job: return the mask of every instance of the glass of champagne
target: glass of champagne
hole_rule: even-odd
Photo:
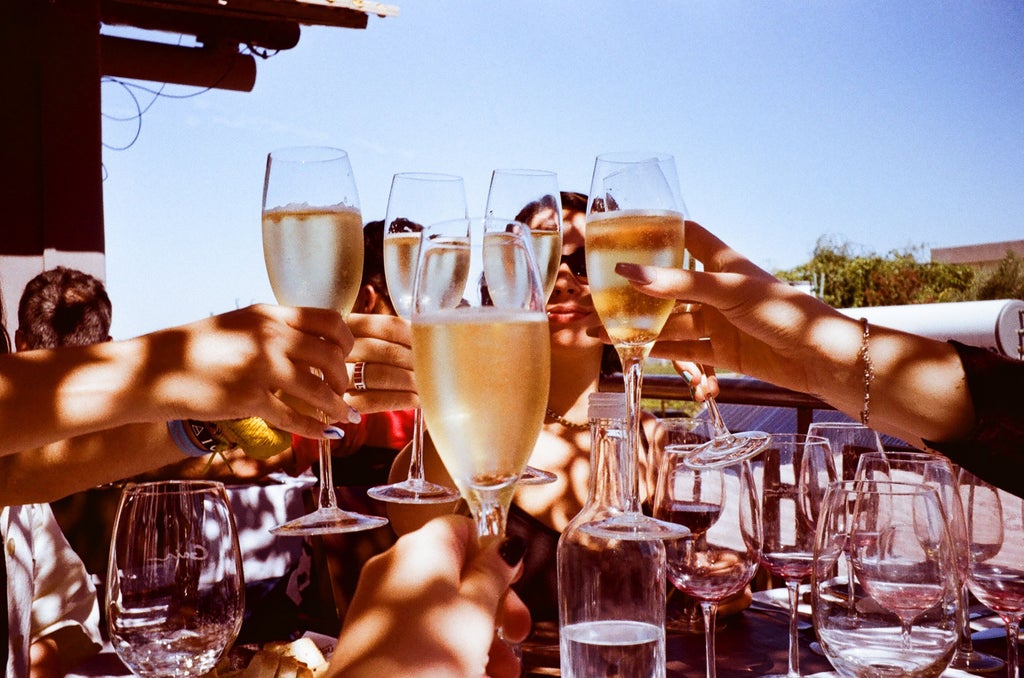
[[[761,563],[773,574],[784,579],[788,593],[789,609],[789,640],[787,672],[777,677],[796,678],[800,676],[798,635],[800,583],[812,573],[815,529],[823,498],[830,483],[836,479],[829,442],[820,437],[797,434],[772,434],[767,445],[751,462],[760,508],[764,540],[761,553]]]
[[[639,503],[640,414],[641,391],[645,362],[674,305],[674,300],[653,298],[635,289],[615,271],[616,264],[623,262],[679,268],[684,262],[685,240],[683,205],[679,195],[674,160],[671,156],[654,153],[611,153],[598,156],[595,162],[588,206],[585,240],[586,266],[595,309],[621,360],[626,395],[632,463],[622,470],[632,497],[632,507],[622,515],[605,521],[602,529],[651,538],[659,536],[680,536],[677,525],[644,516]]]
[[[333,309],[346,316],[351,311],[358,293],[363,263],[362,220],[354,177],[347,153],[339,149],[319,147],[296,147],[277,150],[268,154],[263,195],[262,226],[265,262],[271,286],[279,304]],[[333,481],[330,445],[326,438],[319,441],[319,490],[316,511],[271,529],[277,535],[307,535],[372,529],[388,523],[386,518],[347,512],[338,507]]]
[[[685,446],[667,446],[654,501],[654,513],[658,518],[680,524],[688,529],[689,537],[665,540],[668,577],[674,587],[698,600],[703,614],[707,678],[714,678],[716,674],[715,638],[717,609],[722,600],[743,591],[757,570],[762,540],[760,511],[749,461],[742,461],[730,466],[695,469],[683,462],[692,450]]]
[[[484,219],[456,219],[425,227],[421,243],[412,310],[413,362],[425,421],[439,455],[474,516],[481,541],[503,536],[507,513],[518,480],[534,448],[544,421],[550,376],[550,343],[541,280],[526,226],[504,219]]]
[[[1009,678],[1019,677],[1018,642],[1021,621],[1024,617],[1024,499],[997,488],[961,468],[959,475],[959,491],[965,512],[969,561],[968,586],[977,599],[1001,618],[1005,624],[1007,640],[1006,667]]]
[[[423,225],[467,217],[467,206],[463,178],[454,175],[434,173],[413,172],[394,174],[390,190],[384,224],[384,262],[389,295],[399,316],[410,320],[417,262]],[[400,503],[442,503],[454,501],[460,496],[457,490],[425,480],[423,461],[423,423],[422,408],[415,411],[414,427],[407,478],[399,482],[370,488],[366,494],[379,500]]]
[[[562,247],[562,211],[559,187],[556,173],[544,170],[524,169],[495,169],[492,173],[484,214],[489,218],[496,217],[525,224],[530,230],[530,238],[542,280],[543,294],[545,301],[549,298],[556,282]],[[557,479],[555,474],[527,465],[518,483],[523,485],[551,483]]]
[[[236,529],[223,485],[219,482],[196,480],[128,484],[123,490],[113,528],[106,585],[107,632],[116,654],[135,675],[148,677],[177,676],[200,676],[212,671],[241,628],[244,609],[243,569]]]

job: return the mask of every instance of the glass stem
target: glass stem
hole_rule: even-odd
[[[507,491],[507,488],[484,488],[474,487],[471,491],[476,499],[476,506],[473,512],[477,528],[478,539],[481,545],[485,545],[489,540],[502,537],[505,532],[507,513],[501,502],[501,492]]]
[[[716,678],[716,672],[715,628],[718,604],[716,601],[701,601],[701,607],[703,615],[705,634],[706,674],[707,678]]]
[[[799,618],[799,593],[800,579],[787,579],[786,583],[790,605],[789,628],[788,667],[787,675],[791,678],[800,678],[799,660],[798,624]]]
[[[714,439],[717,441],[724,441],[731,437],[731,433],[726,426],[718,408],[716,400],[712,397],[708,397],[705,401],[705,405],[709,411],[711,422],[714,432]]]
[[[620,469],[623,486],[626,490],[626,504],[624,508],[627,513],[640,513],[639,490],[640,431],[641,427],[640,416],[644,362],[649,349],[643,346],[625,346],[617,348],[623,368],[626,403],[626,414],[628,425],[628,445],[631,453],[628,457],[628,462]]]
[[[422,410],[416,407],[414,418],[414,424],[408,476],[408,480],[418,484],[424,482],[423,453],[423,444],[424,434]]]
[[[320,469],[319,478],[320,485],[318,499],[318,509],[337,509],[337,502],[333,479],[332,459],[330,441],[326,439],[319,439],[318,444],[318,452]],[[326,413],[319,411],[317,413],[322,423],[329,424]],[[312,373],[323,380],[323,373],[318,369],[312,368]]]
[[[1018,645],[1018,637],[1021,615],[1008,615],[1003,617],[1006,626],[1007,638],[1006,665],[1008,678],[1019,678]]]
[[[959,634],[957,652],[966,659],[973,653],[973,645],[970,626],[970,594],[966,584],[962,584],[960,588],[960,603],[958,613]]]

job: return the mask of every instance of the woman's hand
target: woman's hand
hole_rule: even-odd
[[[327,674],[333,676],[380,678],[410,676],[519,676],[520,666],[508,647],[496,639],[495,630],[500,623],[506,638],[517,643],[527,636],[531,622],[526,608],[508,588],[520,570],[522,541],[507,541],[478,547],[474,522],[460,515],[434,519],[423,527],[400,538],[392,548],[366,562]]]
[[[354,345],[347,358],[350,379],[346,397],[356,410],[364,412],[411,409],[419,406],[412,366],[411,333],[409,322],[399,317],[381,314],[361,314],[353,313],[348,316],[348,325],[354,337]],[[362,378],[366,390],[357,389],[355,381],[352,377],[356,363],[364,363]]]

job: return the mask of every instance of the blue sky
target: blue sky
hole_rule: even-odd
[[[471,210],[482,212],[491,169],[521,167],[555,170],[564,189],[587,191],[594,155],[613,150],[658,150],[674,154],[689,214],[770,271],[804,263],[824,234],[880,253],[913,247],[929,248],[1024,238],[1024,3],[1019,0],[902,2],[728,1],[584,2],[444,0],[397,0],[399,17],[371,18],[366,31],[304,27],[298,46],[258,62],[255,89],[245,93],[168,86],[142,117],[137,140],[127,150],[104,150],[108,289],[115,304],[113,335],[122,338],[273,298],[262,261],[259,205],[267,151],[289,145],[333,145],[350,151],[365,220],[383,217],[391,175],[400,171],[441,171],[464,176]],[[135,110],[122,86],[104,84],[104,143],[123,147],[136,133],[136,122],[119,120]],[[135,91],[144,106],[153,96]]]

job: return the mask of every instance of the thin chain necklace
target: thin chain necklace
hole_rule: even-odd
[[[575,430],[583,430],[589,428],[589,422],[581,423],[573,422],[560,415],[555,412],[549,406],[545,408],[547,417],[567,428]]]

